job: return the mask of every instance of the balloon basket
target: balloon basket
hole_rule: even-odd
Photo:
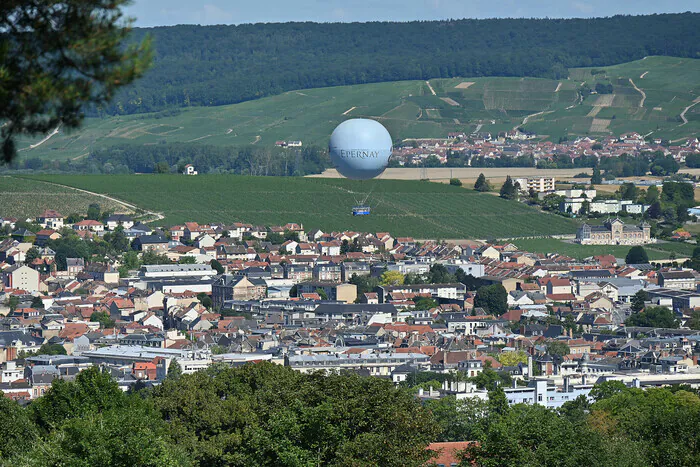
[[[370,211],[371,211],[369,206],[354,206],[352,212],[354,217],[355,216],[359,216],[370,215]]]

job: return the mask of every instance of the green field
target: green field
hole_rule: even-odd
[[[0,176],[0,217],[15,217],[21,219],[32,218],[41,214],[45,209],[54,209],[66,216],[72,213],[80,213],[84,215],[91,203],[99,203],[104,210],[122,213],[131,213],[131,209],[102,197],[79,192],[73,189],[43,182],[38,180],[31,180],[5,176]]]
[[[307,229],[319,228],[325,231],[353,230],[367,232],[388,231],[395,235],[447,239],[505,237],[574,233],[576,226],[570,219],[540,212],[521,203],[506,201],[490,194],[480,194],[467,189],[444,184],[416,181],[380,180],[372,182],[360,182],[342,179],[262,177],[223,175],[201,175],[193,177],[170,175],[67,176],[39,176],[31,178],[106,194],[134,204],[145,210],[162,213],[165,217],[162,223],[168,225],[187,221],[231,223],[237,221],[269,226],[301,221]],[[351,209],[367,195],[372,211],[370,216],[352,216]]]
[[[700,131],[700,104],[688,109],[685,116],[689,123],[683,124],[679,115],[700,96],[700,60],[668,57],[649,57],[645,59],[611,67],[572,69],[570,79],[554,80],[534,78],[459,78],[430,80],[436,95],[432,95],[424,81],[404,81],[302,90],[233,105],[176,109],[150,114],[140,114],[87,120],[82,130],[67,133],[62,130],[34,148],[43,138],[21,141],[19,145],[21,157],[48,157],[54,159],[75,159],[86,156],[91,150],[125,143],[152,145],[167,142],[205,143],[219,146],[272,145],[279,140],[301,140],[304,144],[325,146],[334,127],[346,118],[367,117],[379,120],[389,129],[395,141],[411,138],[443,137],[452,131],[473,131],[480,125],[480,130],[495,133],[520,126],[556,141],[561,136],[618,134],[633,131],[675,140],[697,135]],[[584,83],[593,89],[598,82],[613,84],[613,95],[588,95],[581,103],[578,91]],[[647,95],[643,107],[639,107],[643,95],[632,87],[630,80]],[[527,115],[528,123],[521,125]]]
[[[582,259],[593,256],[612,254],[617,258],[625,258],[630,248],[629,246],[585,245],[575,244],[552,238],[543,238],[539,239],[528,239],[516,240],[512,242],[521,249],[525,251],[540,253],[549,253],[554,252],[580,259]],[[669,259],[670,252],[675,252],[677,258],[687,258],[692,256],[692,252],[696,245],[685,243],[673,243],[669,242],[644,245],[650,260]]]

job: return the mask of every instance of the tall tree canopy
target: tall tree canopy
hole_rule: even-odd
[[[648,255],[645,249],[641,246],[637,245],[638,246],[634,246],[629,250],[625,260],[627,264],[647,264],[649,261]]]
[[[488,181],[485,177],[483,173],[480,173],[475,183],[474,188],[477,191],[481,192],[485,192],[490,191],[491,187]]]
[[[501,284],[494,284],[489,286],[483,286],[478,289],[474,304],[475,307],[481,307],[488,311],[491,315],[500,315],[508,311],[507,296],[507,292]]]
[[[675,317],[673,311],[665,307],[654,306],[645,308],[644,311],[632,314],[625,322],[625,326],[655,327],[664,328],[678,328],[679,324]]]
[[[85,105],[101,106],[108,103],[118,88],[130,83],[144,72],[150,62],[149,41],[146,37],[140,44],[125,47],[125,42],[131,30],[130,21],[123,18],[122,8],[129,0],[85,0],[79,1],[44,0],[40,1],[0,1],[0,119],[3,123],[0,132],[3,162],[10,162],[16,154],[15,137],[24,134],[34,135],[47,133],[59,127],[76,128],[81,122]]]

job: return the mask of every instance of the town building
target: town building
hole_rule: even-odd
[[[363,354],[345,354],[291,355],[285,360],[285,365],[303,373],[307,373],[322,370],[330,372],[339,372],[343,370],[367,370],[371,376],[382,376],[389,377],[396,368],[405,364],[409,364],[421,371],[427,371],[430,366],[430,361],[428,356],[424,354],[406,353],[375,352]]]
[[[224,302],[228,300],[254,300],[266,297],[267,284],[263,279],[251,278],[241,275],[230,275],[226,274],[219,277],[212,283],[212,301],[215,308],[223,306]]]
[[[584,223],[578,230],[576,236],[576,242],[581,244],[600,245],[640,245],[650,243],[655,240],[651,238],[650,231],[650,225],[644,221],[637,226],[629,225],[624,224],[619,218],[605,220],[604,225],[591,225]]]
[[[673,270],[669,271],[663,271],[658,273],[658,285],[663,288],[670,289],[695,290],[696,284],[695,275],[689,270]]]
[[[4,286],[10,288],[24,290],[28,292],[36,292],[40,290],[40,275],[38,271],[25,265],[14,265],[7,269],[3,272],[4,280]]]
[[[64,216],[58,212],[51,209],[49,209],[44,211],[41,215],[37,217],[37,223],[46,229],[59,230],[64,227]]]
[[[532,190],[537,193],[547,193],[555,190],[555,177],[536,177],[534,178],[517,178],[513,180],[513,184],[518,183],[521,193],[528,193]]]

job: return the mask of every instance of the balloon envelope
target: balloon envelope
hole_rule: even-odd
[[[373,178],[379,175],[385,170],[392,152],[392,140],[390,134],[381,123],[369,119],[350,119],[338,125],[331,135],[329,146],[329,152],[331,161],[340,174],[351,179],[364,180]]]

